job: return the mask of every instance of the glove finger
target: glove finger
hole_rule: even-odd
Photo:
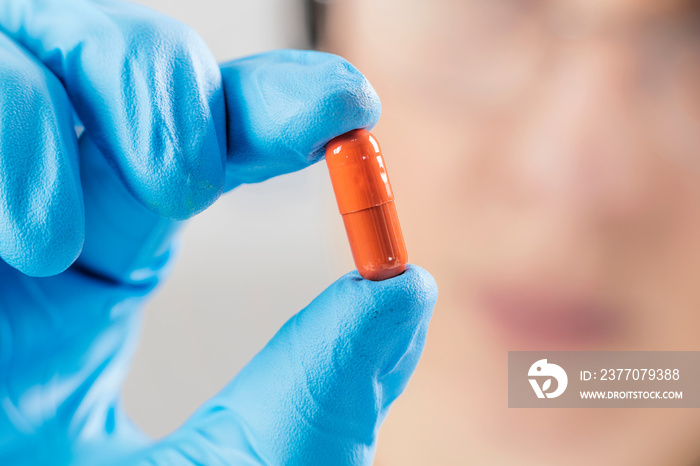
[[[82,252],[75,265],[79,271],[113,283],[151,287],[157,284],[169,270],[174,247],[172,239],[185,223],[157,215],[146,208],[128,191],[89,135],[84,133],[79,142],[80,165],[85,207],[85,240]]]
[[[84,224],[83,202],[79,173],[76,136],[73,124],[73,115],[70,103],[60,82],[44,67],[7,37],[0,33],[0,161],[0,256],[7,264],[30,276],[45,276],[57,274],[66,269],[77,257],[83,244]]]
[[[356,272],[346,275],[331,286],[306,308],[287,322],[277,334],[228,386],[206,404],[178,431],[147,453],[148,459],[159,465],[166,458],[173,464],[295,464],[314,465],[371,464],[379,427],[390,405],[406,386],[423,349],[428,325],[437,296],[437,287],[432,277],[420,267],[410,266],[403,275],[381,282],[364,281]]]
[[[372,127],[379,117],[380,105],[378,97],[365,78],[342,58],[329,54],[286,50],[268,53],[232,62],[222,66],[229,119],[228,138],[231,142],[227,168],[227,184],[229,188],[241,183],[258,181],[302,168],[318,160],[323,155],[323,146],[331,138],[356,127]],[[91,273],[124,283],[142,283],[160,278],[171,254],[169,240],[182,223],[161,218],[142,207],[113,174],[108,164],[102,158],[91,134],[87,133],[80,141],[81,163],[86,209],[86,241],[78,264]]]
[[[240,184],[257,182],[301,169],[323,158],[325,144],[332,138],[356,128],[371,129],[378,121],[381,111],[381,103],[374,89],[360,72],[341,57],[321,52],[290,50],[279,50],[229,62],[221,66],[223,82],[226,97],[228,154],[226,169],[226,191]]]
[[[108,157],[133,195],[151,211],[170,218],[184,219],[206,208],[221,195],[224,183],[225,141],[225,109],[219,67],[201,39],[183,24],[135,4],[108,0],[3,0],[0,4],[0,25],[12,38],[26,47],[62,81],[85,128],[101,151]]]

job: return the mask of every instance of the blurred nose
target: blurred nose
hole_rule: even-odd
[[[651,172],[639,132],[635,126],[634,83],[636,79],[634,61],[631,54],[608,43],[568,44],[560,51],[558,61],[552,63],[549,72],[545,73],[527,110],[518,116],[518,124],[509,154],[514,158],[510,164],[514,170],[519,197],[525,194],[526,199],[577,215],[584,213],[598,217],[621,219],[636,215],[650,193],[650,178]]]

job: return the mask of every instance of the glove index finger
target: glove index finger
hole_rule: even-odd
[[[292,50],[279,50],[233,61],[222,65],[221,70],[226,98],[227,118],[228,158],[226,168],[226,191],[244,183],[252,183],[305,168],[322,158],[325,144],[333,138],[356,128],[372,129],[378,121],[381,113],[381,104],[377,94],[368,81],[358,70],[341,57],[323,52]]]

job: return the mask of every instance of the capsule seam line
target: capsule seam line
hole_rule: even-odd
[[[343,213],[340,215],[346,215],[354,213],[361,212],[367,210],[384,205],[390,203],[394,202],[393,198],[392,200],[387,201],[362,209],[355,210]]]

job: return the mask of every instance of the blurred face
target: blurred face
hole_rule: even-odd
[[[700,417],[692,410],[507,410],[506,350],[700,350],[700,131],[700,8],[692,2],[648,0],[345,0],[334,3],[326,25],[327,49],[345,56],[367,75],[383,99],[384,113],[376,131],[390,168],[411,260],[435,274],[441,293],[425,355],[413,383],[394,409],[382,433],[378,464],[458,464],[470,460],[484,464],[687,464],[699,454]]]

